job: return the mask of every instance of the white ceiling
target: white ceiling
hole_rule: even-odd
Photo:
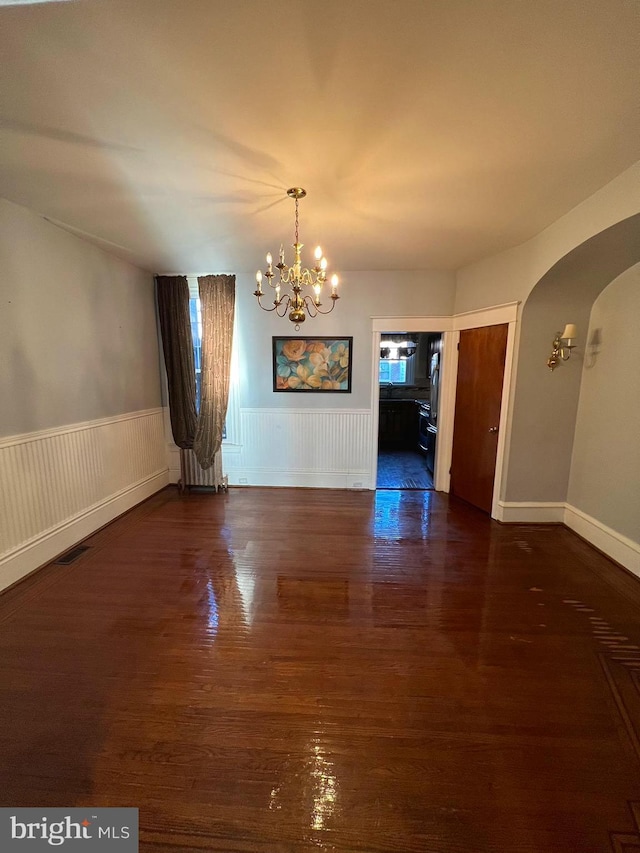
[[[310,249],[319,241],[337,270],[456,268],[532,237],[640,158],[640,113],[639,4],[633,0],[214,0],[88,0],[14,5],[0,5],[2,76],[0,194],[94,238],[107,248],[148,269],[165,272],[250,271],[263,264],[264,251],[293,241],[293,204],[284,193],[292,184],[306,187],[309,196],[301,202],[301,239]]]

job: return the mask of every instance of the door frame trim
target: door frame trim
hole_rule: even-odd
[[[447,316],[372,316],[372,380],[371,391],[372,409],[371,464],[372,479],[370,488],[375,491],[377,476],[379,409],[379,355],[381,333],[394,331],[443,333],[438,440],[436,450],[436,466],[434,486],[437,491],[449,492],[457,379],[458,347],[460,332],[465,329],[504,324],[508,325],[507,343],[501,405],[491,517],[498,520],[501,511],[500,502],[503,498],[506,474],[506,463],[512,419],[512,402],[511,397],[514,369],[515,343],[520,301],[503,304]]]

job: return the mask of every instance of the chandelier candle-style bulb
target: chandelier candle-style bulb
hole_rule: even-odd
[[[273,258],[270,252],[266,254],[267,268],[264,274],[270,287],[275,290],[275,298],[272,307],[267,307],[260,302],[263,295],[262,286],[263,273],[259,270],[256,274],[257,288],[254,293],[261,308],[266,311],[275,311],[281,318],[287,314],[297,330],[307,317],[316,317],[319,313],[326,314],[332,311],[339,297],[337,293],[338,277],[334,274],[331,279],[331,306],[325,310],[321,309],[321,299],[322,285],[326,281],[328,263],[319,245],[314,252],[314,266],[309,268],[303,267],[301,253],[304,245],[299,240],[299,199],[306,197],[306,191],[298,186],[287,190],[287,195],[295,201],[295,239],[293,244],[294,256],[292,264],[287,266],[285,259],[284,245],[280,244],[279,261],[276,266],[278,280],[274,282]],[[291,289],[282,295],[282,288],[285,284]],[[305,292],[306,287],[310,288],[313,293]]]

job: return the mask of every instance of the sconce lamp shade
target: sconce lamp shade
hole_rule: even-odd
[[[563,333],[562,331],[561,339],[565,340],[568,339],[575,339],[577,336],[577,328],[575,324],[566,324]]]

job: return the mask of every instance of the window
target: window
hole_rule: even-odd
[[[189,302],[191,330],[193,343],[196,380],[196,410],[198,413],[200,409],[201,393],[201,353],[202,323],[200,303],[199,297],[195,297],[191,296]]]
[[[404,332],[396,332],[392,333],[384,333],[380,340],[379,384],[412,385],[415,380],[417,343],[415,339],[409,336]]]
[[[395,359],[380,359],[379,376],[380,383],[406,384],[407,380],[407,360]]]

